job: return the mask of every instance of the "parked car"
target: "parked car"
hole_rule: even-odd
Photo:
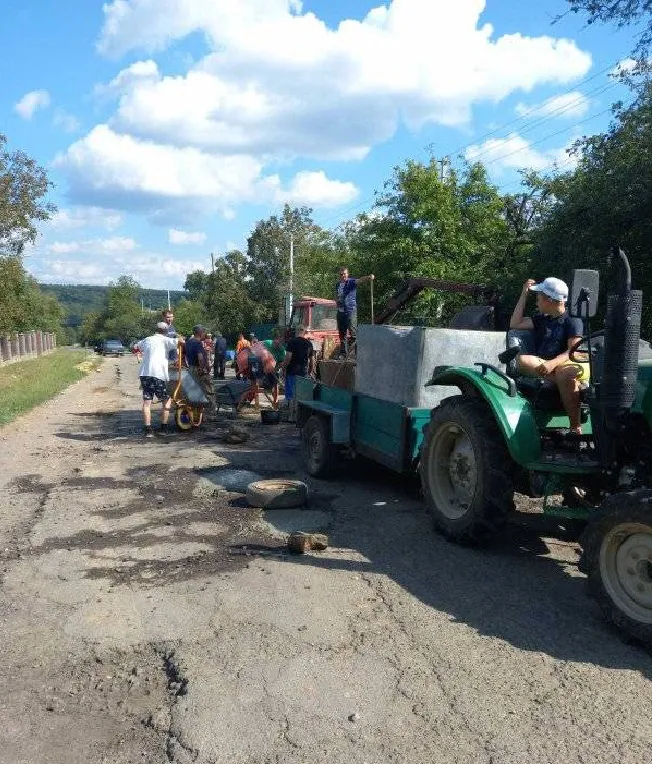
[[[105,356],[112,356],[119,357],[125,354],[127,350],[120,340],[108,339],[100,343],[99,348],[97,352]]]

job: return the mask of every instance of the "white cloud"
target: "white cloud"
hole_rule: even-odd
[[[565,83],[586,73],[592,60],[571,41],[547,37],[529,38],[515,33],[494,39],[491,25],[479,25],[484,0],[462,0],[450,5],[426,0],[396,0],[369,13],[363,21],[345,20],[334,31],[312,13],[290,13],[287,0],[212,0],[119,0],[105,6],[105,24],[99,47],[107,53],[120,53],[139,47],[155,50],[198,29],[206,34],[216,53],[208,56],[184,76],[161,76],[152,60],[139,62],[124,70],[108,87],[120,95],[118,110],[111,124],[114,129],[158,141],[216,151],[344,159],[363,158],[372,146],[393,136],[401,119],[415,129],[425,123],[461,124],[469,120],[472,103],[483,100],[497,101],[518,89],[528,91],[541,83]]]
[[[61,128],[64,132],[71,133],[78,132],[81,127],[79,120],[74,116],[69,114],[63,110],[59,109],[55,112],[53,120],[53,126]]]
[[[275,171],[298,160],[361,160],[373,147],[392,138],[402,123],[415,130],[427,123],[462,125],[468,122],[476,102],[496,102],[516,92],[528,92],[540,85],[565,84],[587,74],[592,58],[571,40],[513,34],[498,36],[483,20],[485,0],[458,0],[453,4],[426,0],[388,0],[360,20],[344,19],[335,29],[291,0],[113,0],[104,4],[104,25],[97,46],[102,53],[116,57],[134,50],[159,51],[193,33],[201,33],[212,51],[183,74],[164,75],[152,58],[133,63],[96,92],[117,102],[114,115],[58,157],[56,165],[68,174],[73,199],[89,204],[142,211],[171,226],[189,225],[194,211],[230,213],[241,203],[302,199],[314,206],[335,206],[354,199],[358,190],[344,180],[329,179],[321,167],[307,168],[281,182]]]
[[[30,120],[38,110],[46,108],[50,105],[51,101],[49,93],[45,90],[35,90],[26,94],[15,104],[14,109],[23,119]]]
[[[143,287],[177,289],[181,288],[188,273],[194,270],[202,269],[206,270],[206,262],[195,259],[184,260],[164,253],[154,252],[143,252],[136,255],[120,256],[93,261],[75,253],[60,253],[72,255],[68,257],[55,256],[51,258],[47,255],[37,261],[32,258],[28,263],[30,271],[39,281],[50,283],[81,283],[105,285],[123,275],[133,276]]]
[[[123,221],[123,217],[118,211],[96,207],[81,207],[59,209],[49,221],[48,225],[55,230],[60,231],[74,230],[89,227],[97,227],[112,231],[119,227]]]
[[[516,113],[520,116],[527,116],[531,118],[538,117],[553,117],[563,119],[571,119],[584,116],[588,111],[590,105],[590,101],[584,94],[579,91],[571,92],[552,97],[536,105],[528,105],[520,102],[515,109]]]
[[[126,237],[112,237],[104,239],[92,239],[80,241],[70,241],[62,242],[56,241],[45,246],[45,252],[48,254],[60,254],[85,253],[91,256],[102,255],[113,256],[123,254],[134,251],[138,245],[134,239]]]
[[[306,172],[298,172],[287,190],[278,189],[276,199],[279,204],[287,203],[291,205],[299,205],[327,207],[335,207],[349,203],[358,196],[358,190],[353,183],[329,180],[323,171],[315,172]]]
[[[156,62],[150,59],[145,61],[138,61],[123,70],[112,80],[107,84],[100,84],[96,86],[94,91],[96,96],[101,97],[115,97],[131,89],[140,83],[150,80],[156,81],[159,77],[159,71]]]
[[[571,169],[576,160],[567,154],[567,148],[572,142],[561,148],[538,150],[532,147],[531,143],[517,133],[512,133],[506,138],[490,139],[480,144],[470,146],[465,153],[465,157],[470,161],[480,160],[491,169],[502,170],[523,168],[537,170],[551,169],[555,165],[565,170]]]
[[[187,232],[176,229],[170,229],[168,232],[168,242],[175,245],[196,244],[203,244],[207,238],[205,233],[201,232]]]
[[[313,205],[334,206],[339,198],[344,202],[353,198],[357,192],[353,184],[329,180],[324,173],[299,173],[288,189],[284,189],[278,175],[264,176],[262,161],[246,154],[212,155],[193,148],[182,148],[147,142],[115,132],[105,125],[99,125],[84,138],[71,146],[68,151],[55,159],[54,165],[68,173],[71,196],[97,205],[144,211],[156,218],[167,220],[174,215],[179,217],[189,210],[211,210],[218,206],[223,209],[241,202],[273,203],[301,196]]]

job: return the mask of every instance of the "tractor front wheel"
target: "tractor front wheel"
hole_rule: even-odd
[[[511,459],[491,412],[482,400],[456,396],[444,400],[433,412],[425,437],[420,460],[420,474],[424,497],[437,528],[450,539],[462,543],[483,544],[502,529],[510,512],[514,509],[514,490],[511,474]]]
[[[594,596],[606,618],[624,632],[648,647],[652,647],[652,490],[641,489],[613,495],[606,499],[590,523],[583,538],[583,551],[579,568],[588,575],[589,592]]]

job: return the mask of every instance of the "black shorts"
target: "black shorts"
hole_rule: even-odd
[[[170,396],[167,387],[167,382],[157,378],[146,376],[142,376],[140,379],[144,401],[152,401],[155,397],[162,402],[166,402]]]

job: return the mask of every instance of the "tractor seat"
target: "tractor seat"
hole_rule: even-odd
[[[513,358],[506,365],[506,373],[515,380],[518,391],[531,402],[538,409],[550,412],[562,412],[564,409],[558,389],[554,382],[544,379],[519,375],[517,367],[517,359]],[[530,354],[535,354],[534,335],[531,330],[516,329],[508,331],[506,341],[507,349],[518,347],[521,353]],[[588,400],[588,385],[583,385],[580,390],[580,399],[583,404]]]

